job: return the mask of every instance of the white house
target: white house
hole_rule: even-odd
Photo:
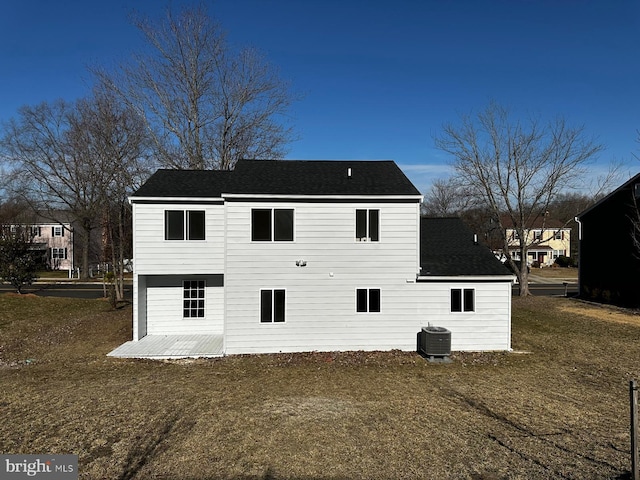
[[[452,350],[510,350],[510,302],[512,277],[487,248],[474,243],[473,236],[458,219],[419,219],[420,194],[393,161],[267,161],[241,160],[233,171],[158,170],[131,198],[134,226],[134,292],[133,339],[112,352],[111,356],[162,357],[281,352],[416,349],[416,333],[429,324],[450,329]]]

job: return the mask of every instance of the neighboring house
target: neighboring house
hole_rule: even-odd
[[[73,230],[70,223],[61,224],[44,221],[31,225],[32,234],[34,239],[34,243],[39,246],[46,260],[46,265],[53,270],[69,270],[73,269],[74,263],[74,247]]]
[[[559,221],[543,217],[539,217],[530,223],[525,231],[525,241],[528,246],[528,253],[527,264],[531,265],[536,261],[541,267],[553,265],[556,259],[560,256],[571,257],[570,247],[571,243],[571,228]],[[517,261],[521,261],[519,247],[520,243],[518,235],[515,229],[507,218],[502,220],[505,227],[505,233],[509,246],[509,251],[512,258]]]
[[[429,324],[450,329],[452,350],[510,350],[511,283],[513,278],[486,247],[474,243],[474,237],[458,219],[419,219],[421,195],[393,161],[240,161],[232,171],[159,170],[132,196],[134,235],[134,285],[133,340],[115,350],[111,355],[153,357],[313,351],[378,350],[415,350],[417,333]],[[210,348],[199,352],[191,349],[202,338],[210,339]]]
[[[640,175],[639,173],[591,207],[579,214],[576,218],[579,224],[579,296],[585,299],[629,307],[640,307],[640,252],[638,243],[640,222],[638,203],[640,196]]]
[[[69,270],[73,268],[74,262],[74,247],[73,230],[70,223],[59,223],[37,217],[24,222],[10,224],[12,230],[19,227],[27,230],[30,234],[33,242],[32,247],[44,267],[54,270]]]

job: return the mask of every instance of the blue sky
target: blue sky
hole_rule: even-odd
[[[534,115],[544,120],[561,115],[574,125],[581,125],[607,147],[593,167],[594,174],[612,160],[623,162],[628,176],[640,170],[640,164],[631,154],[640,152],[636,131],[640,126],[640,3],[634,0],[600,1],[557,0],[461,1],[249,0],[217,0],[204,2],[227,31],[231,44],[258,47],[304,97],[290,112],[300,139],[291,145],[287,159],[395,159],[420,190],[425,192],[434,178],[446,176],[448,157],[434,148],[433,140],[444,122],[456,121],[460,115],[484,108],[491,99],[520,113]],[[88,93],[91,81],[86,69],[87,65],[110,65],[127,58],[140,44],[140,37],[127,18],[132,10],[154,17],[163,13],[167,2],[159,0],[5,0],[0,18],[0,121],[15,116],[19,107],[62,98],[73,100]],[[174,8],[189,2],[173,0]]]

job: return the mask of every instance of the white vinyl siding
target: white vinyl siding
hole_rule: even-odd
[[[303,285],[290,286],[287,290],[287,303],[286,324],[281,324],[282,328],[256,330],[255,325],[235,325],[227,333],[241,332],[243,343],[239,343],[232,335],[227,335],[227,353],[286,352],[307,351],[386,350],[397,349],[414,352],[416,345],[416,336],[419,331],[430,324],[446,328],[452,332],[452,349],[456,351],[507,350],[510,348],[511,283],[505,282],[470,284],[475,290],[475,312],[450,312],[450,290],[455,284],[426,282],[398,284],[393,288],[387,287],[384,291],[384,308],[381,313],[371,314],[354,313],[354,291],[346,285],[338,292],[332,290],[330,302],[325,293]],[[247,307],[238,312],[238,317],[258,315],[249,308],[252,301],[258,302],[258,293],[247,302]]]
[[[184,317],[184,279],[178,276],[154,277],[145,278],[146,290],[146,308],[144,308],[147,318],[147,334],[154,335],[223,334],[223,321],[224,287],[215,285],[214,281],[205,281],[204,296],[203,300],[206,308],[204,317]]]
[[[134,265],[134,339],[148,334],[225,334],[225,354],[278,352],[416,349],[416,334],[429,323],[451,330],[453,350],[506,350],[510,348],[510,317],[511,283],[503,282],[416,282],[419,266],[419,204],[415,202],[349,202],[249,201],[233,200],[223,204],[134,204]],[[206,240],[189,243],[164,241],[164,210],[205,210]],[[294,211],[294,241],[252,241],[251,214],[253,209]],[[183,318],[183,280],[205,278],[205,318]],[[379,211],[379,241],[354,242],[357,210]],[[284,322],[260,321],[263,291],[285,291]],[[451,312],[451,289],[474,289],[474,312]],[[357,289],[380,291],[380,313],[357,312]],[[210,274],[224,279],[224,286],[211,282]]]
[[[141,274],[201,274],[224,273],[224,205],[212,205],[148,204],[139,204],[133,203],[135,232],[134,246],[134,262],[136,273]],[[191,242],[183,241],[165,241],[165,212],[170,210],[177,211],[203,211],[205,218],[205,240]]]
[[[435,326],[447,328],[451,331],[451,349],[459,351],[502,350],[511,349],[510,339],[511,333],[511,282],[450,283],[446,282],[419,282],[418,309],[421,313],[424,326],[429,322]],[[462,312],[451,312],[451,289],[473,290],[474,296],[474,311]]]
[[[225,322],[226,353],[281,352],[320,350],[347,350],[396,348],[415,349],[415,337],[420,325],[416,304],[406,303],[416,290],[419,215],[417,203],[278,202],[277,208],[295,208],[295,242],[251,242],[250,222],[251,210],[271,206],[260,202],[238,202],[227,203],[227,267],[225,281],[227,318]],[[265,324],[263,328],[256,329],[256,319],[260,318],[260,291],[264,289],[286,289],[286,321],[278,326]],[[380,210],[380,242],[354,243],[355,209]],[[379,289],[382,293],[384,306],[381,312],[370,315],[356,312],[356,289]]]

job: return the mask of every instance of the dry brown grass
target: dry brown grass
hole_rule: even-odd
[[[513,346],[519,353],[456,353],[453,364],[430,364],[415,354],[398,352],[325,353],[237,356],[208,360],[188,360],[167,362],[108,359],[106,353],[130,337],[130,308],[111,312],[106,302],[0,295],[0,453],[71,453],[79,455],[81,479],[415,479],[580,479],[627,478],[629,469],[628,380],[640,376],[640,327],[637,316],[560,298],[515,298],[513,310]]]

